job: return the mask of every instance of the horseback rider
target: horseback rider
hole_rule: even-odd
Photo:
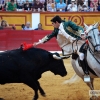
[[[62,20],[58,15],[54,17],[51,19],[52,24],[54,28],[53,32],[50,34],[46,36],[39,40],[39,42],[34,43],[34,47],[35,46],[39,44],[42,44],[50,40],[51,38],[56,37],[57,41],[59,45],[62,49],[63,53],[63,55],[68,55],[73,53],[72,47],[72,43],[77,39],[83,39],[83,40],[85,39],[84,30],[83,28],[77,25],[71,21],[68,21]],[[83,60],[83,52],[80,52],[79,56],[82,64],[80,65],[85,68],[84,62],[82,62]],[[31,44],[30,48],[32,46]]]

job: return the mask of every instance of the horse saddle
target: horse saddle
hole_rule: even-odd
[[[86,56],[83,61],[82,63],[81,61],[78,56],[78,60],[79,66],[81,66],[83,70],[83,71],[85,74],[89,74],[89,71],[93,74],[97,76],[95,72],[90,68],[87,62]]]

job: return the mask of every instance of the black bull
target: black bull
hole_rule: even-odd
[[[33,100],[37,100],[38,98],[38,90],[40,91],[41,95],[45,96],[45,92],[44,91],[41,87],[38,81],[39,77],[40,79],[42,74],[43,73],[47,71],[50,71],[54,73],[55,75],[59,75],[63,76],[67,75],[67,71],[66,70],[62,59],[58,60],[54,59],[52,55],[54,54],[52,53],[51,53],[45,50],[37,48],[32,48],[28,50],[24,51],[20,48],[21,49],[17,49],[9,51],[1,52],[0,55],[0,84],[11,83],[24,83],[30,87],[35,91],[35,94]],[[58,56],[60,55],[58,53],[54,53]]]

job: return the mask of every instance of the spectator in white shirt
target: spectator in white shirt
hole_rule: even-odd
[[[69,11],[73,11],[71,12],[75,11],[73,12],[77,11],[77,5],[75,0],[72,0],[71,3],[70,5],[69,3],[67,10]]]
[[[25,28],[22,30],[33,30],[30,26],[30,22],[27,22]]]

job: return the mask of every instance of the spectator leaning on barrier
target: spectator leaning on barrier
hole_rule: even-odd
[[[13,1],[15,0],[10,0],[12,1],[8,2],[7,7],[7,11],[16,11],[17,10],[17,6],[15,2]]]
[[[42,24],[40,22],[38,25],[38,28],[34,29],[35,30],[44,30],[42,28]]]
[[[65,12],[65,10],[66,4],[62,1],[64,0],[60,0],[59,4],[58,2],[57,5],[57,11],[64,12]]]
[[[24,30],[32,30],[32,28],[30,26],[30,22],[27,22],[25,27]]]

